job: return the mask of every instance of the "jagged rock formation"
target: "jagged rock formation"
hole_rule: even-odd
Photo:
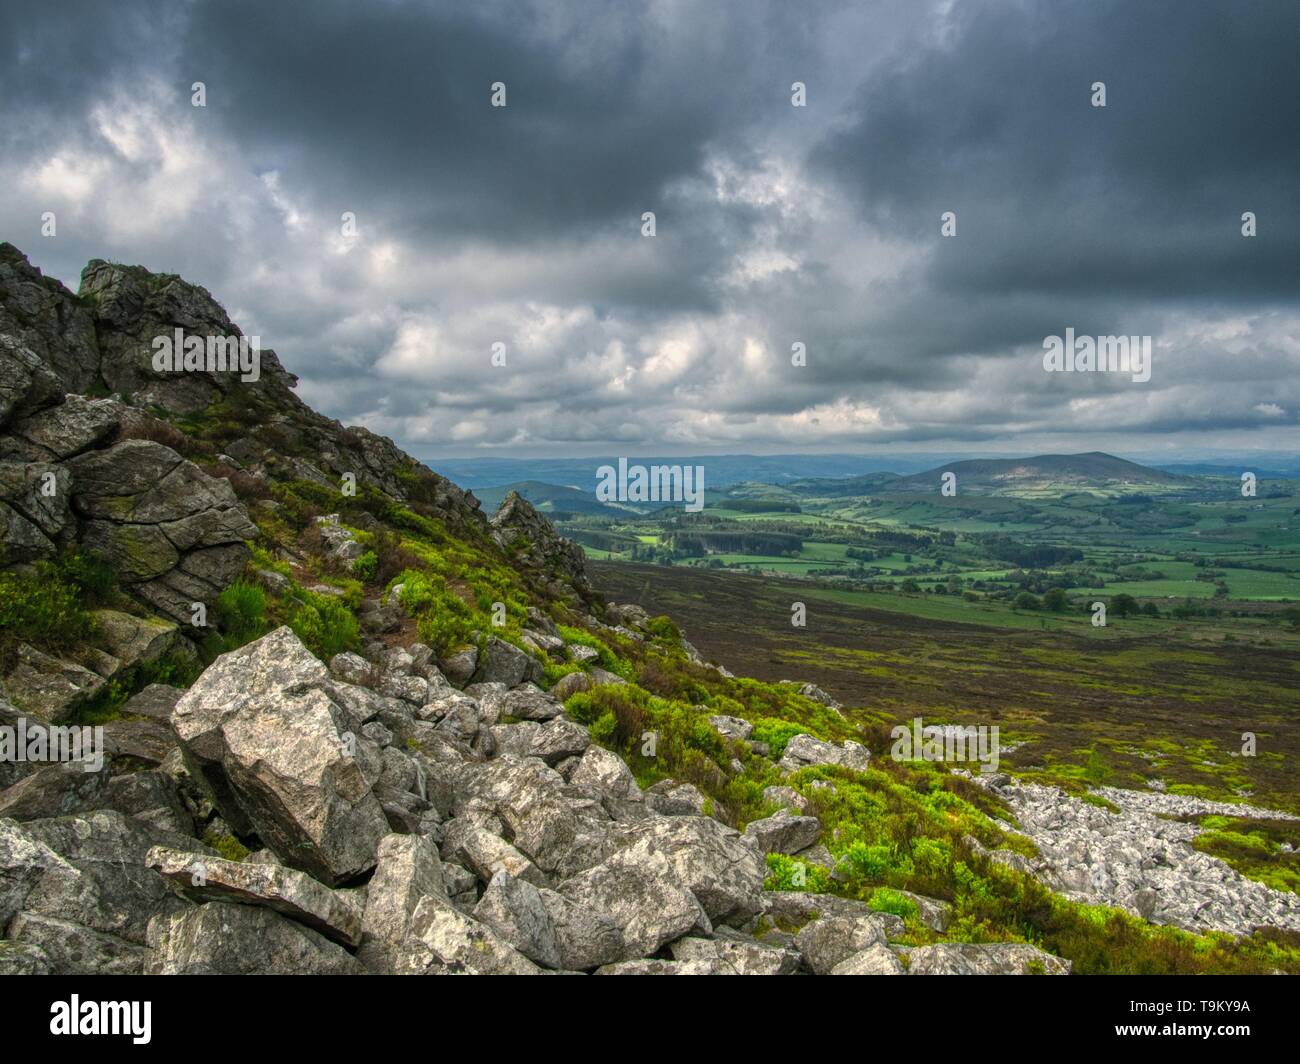
[[[70,435],[54,426],[75,425],[76,451],[117,433],[161,431],[149,411],[187,416],[224,402],[237,422],[260,428],[257,437],[234,434],[223,452],[253,476],[283,465],[286,473],[336,487],[346,473],[396,499],[421,503],[452,529],[482,528],[477,500],[405,455],[390,441],[359,427],[348,428],[311,410],[292,392],[297,378],[285,371],[272,349],[260,350],[258,380],[243,381],[238,373],[217,371],[170,372],[153,369],[153,338],[184,330],[184,334],[239,339],[243,334],[206,290],[172,275],[153,274],[141,267],[92,261],[83,272],[79,292],[74,295],[55,280],[43,277],[12,244],[0,244],[0,424],[7,436],[36,437],[30,447]],[[124,397],[130,404],[85,398],[96,393]],[[25,419],[44,410],[40,425],[29,425]],[[27,461],[37,461],[41,452],[32,450]]]
[[[557,597],[571,596],[575,590],[581,598],[590,598],[592,593],[585,570],[584,557],[580,547],[575,543],[558,535],[551,524],[526,500],[515,491],[510,491],[491,521],[492,534],[497,543],[512,555],[520,567],[540,576]]]
[[[488,543],[492,535],[511,542],[522,566],[583,606],[593,600],[578,551],[522,500],[511,501],[490,529],[474,498],[364,428],[348,428],[311,410],[292,393],[296,382],[269,348],[259,351],[256,381],[222,369],[160,370],[153,367],[154,338],[182,335],[238,340],[243,334],[206,290],[173,276],[96,260],[86,266],[76,295],[35,269],[14,246],[0,243],[0,568],[27,565],[79,547],[107,561],[145,616],[164,618],[192,637],[221,592],[244,571],[257,529],[229,476],[253,485],[298,478],[336,491],[345,482],[361,496],[373,491],[379,507],[401,504],[459,534]],[[109,666],[52,660],[33,647],[24,647],[0,668],[19,707],[61,721],[130,661]],[[202,441],[176,429],[169,420],[190,418],[204,430]],[[362,552],[355,542],[339,544],[338,556],[348,561]],[[199,463],[217,462],[221,475],[206,473]]]

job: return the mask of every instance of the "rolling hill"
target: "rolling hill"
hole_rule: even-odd
[[[1044,455],[1015,459],[986,459],[958,461],[924,472],[883,482],[878,490],[893,493],[932,493],[938,491],[944,473],[954,473],[959,493],[1003,494],[1050,493],[1087,489],[1110,491],[1129,489],[1171,489],[1196,487],[1196,480],[1142,465],[1101,452],[1069,455]]]

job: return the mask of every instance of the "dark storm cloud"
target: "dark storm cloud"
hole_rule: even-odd
[[[528,6],[391,3],[371,6],[359,20],[357,5],[336,0],[297,6],[243,0],[198,7],[183,41],[181,64],[210,79],[214,111],[235,141],[290,179],[310,176],[314,200],[337,209],[354,208],[420,233],[501,240],[558,239],[601,227],[636,233],[640,212],[659,208],[671,182],[699,172],[705,143],[746,121],[771,41],[738,25],[745,39],[669,39],[636,4],[556,5],[558,25]],[[498,81],[507,86],[508,107],[490,107],[490,87]],[[764,87],[775,103],[784,101],[769,76]]]
[[[1119,449],[1144,435],[1230,434],[1293,443],[1300,409],[1300,83],[1293,54],[1300,14],[1294,3],[924,0],[913,3],[488,1],[484,2],[125,3],[7,4],[0,10],[0,233],[69,283],[90,256],[137,262],[203,283],[301,378],[304,398],[347,422],[362,422],[422,455],[477,451],[842,449],[879,443],[1000,441],[1014,447]],[[1145,333],[1157,340],[1151,384],[1043,373],[1041,339],[1069,326],[1084,334]],[[491,369],[486,354],[496,341],[509,346],[509,369]],[[38,235],[44,210],[59,213],[58,239]],[[958,212],[958,237],[940,238],[939,214]],[[808,107],[790,107],[791,82],[807,82]],[[1258,213],[1259,237],[1239,235],[1244,210]],[[1089,106],[1091,82],[1106,82],[1108,107]],[[509,107],[488,106],[494,81],[506,82]],[[192,82],[206,83],[208,108],[190,107]],[[644,210],[657,213],[658,236],[640,237]],[[359,236],[341,236],[342,212],[356,212]],[[790,366],[793,342],[807,345],[807,366]]]
[[[1292,0],[1240,4],[1072,0],[1064,3],[965,3],[954,6],[950,44],[902,56],[872,72],[860,89],[854,124],[826,139],[813,158],[838,176],[880,226],[920,241],[935,238],[940,211],[957,211],[960,237],[936,255],[929,279],[940,290],[993,294],[1030,291],[1139,299],[1203,295],[1247,302],[1294,297],[1300,282],[1300,219],[1296,199],[1300,160],[1300,93],[1294,65],[1300,10]],[[1239,231],[1244,210],[1257,213],[1262,239],[1244,242]],[[1106,107],[1091,106],[1091,85],[1106,85]]]

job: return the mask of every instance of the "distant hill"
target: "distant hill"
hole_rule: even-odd
[[[1195,479],[1144,466],[1100,451],[1070,455],[1045,455],[1013,459],[983,459],[959,461],[936,467],[926,472],[891,480],[878,489],[891,493],[926,493],[939,491],[942,474],[949,471],[957,476],[957,491],[982,493],[1063,492],[1085,489],[1114,490],[1128,487],[1155,488],[1196,487]]]
[[[594,494],[573,487],[528,480],[502,486],[474,489],[473,493],[488,512],[495,511],[509,492],[516,491],[539,511],[548,514],[564,513],[605,516],[626,519],[643,511],[633,506],[621,506],[604,504],[597,500]]]
[[[746,482],[786,486],[791,482],[807,478],[840,478],[887,470],[906,474],[926,469],[945,457],[943,453],[874,456],[831,454],[782,455],[714,455],[682,456],[626,455],[629,463],[647,465],[688,465],[704,467],[706,490],[723,489]],[[597,470],[603,464],[617,465],[619,454],[615,453],[583,458],[424,458],[429,467],[482,497],[480,489],[533,481],[555,485],[569,485],[594,492],[598,481]]]
[[[890,472],[874,472],[856,476],[831,478],[817,477],[804,478],[785,485],[788,490],[805,497],[837,498],[877,494],[885,490],[895,482],[901,479],[898,474]]]

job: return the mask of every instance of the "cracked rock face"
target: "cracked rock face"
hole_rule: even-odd
[[[92,313],[55,279],[45,277],[12,245],[0,243],[0,288],[6,293],[0,304],[0,333],[9,335],[49,369],[50,376],[60,382],[60,393],[89,391],[98,381],[98,360],[95,325]],[[0,401],[0,423],[4,420],[3,405]],[[0,369],[5,359],[0,351]],[[0,381],[9,375],[0,371]]]
[[[149,924],[146,974],[300,974],[337,975],[360,974],[360,963],[347,950],[304,925],[267,908],[219,902],[196,906],[178,907],[160,914]]]
[[[191,623],[191,602],[209,602],[241,572],[249,553],[243,543],[255,537],[257,531],[227,480],[211,477],[167,447],[147,440],[132,440],[70,459],[73,508],[84,521],[83,542],[110,561],[126,585],[152,583],[139,593],[152,604],[181,623]],[[177,595],[162,594],[161,588],[172,588]]]
[[[303,873],[276,864],[239,862],[181,852],[165,847],[153,847],[146,856],[145,863],[182,892],[194,898],[261,905],[289,916],[344,945],[357,946],[361,939],[361,915],[354,903]]]

